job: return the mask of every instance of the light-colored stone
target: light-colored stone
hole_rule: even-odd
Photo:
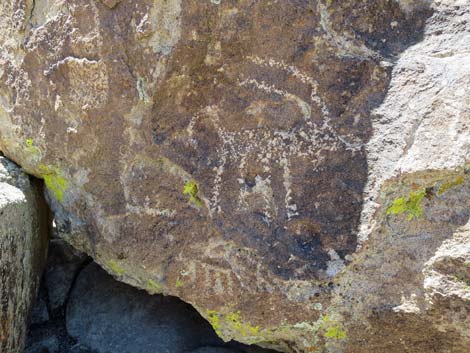
[[[0,156],[0,315],[0,351],[7,353],[22,353],[24,347],[29,316],[36,296],[46,254],[48,235],[48,209],[42,198],[42,190],[38,181],[34,182],[15,165]]]

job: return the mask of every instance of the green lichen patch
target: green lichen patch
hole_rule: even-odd
[[[323,336],[328,339],[337,340],[342,340],[347,338],[347,334],[346,333],[338,322],[328,315],[325,315],[320,318],[318,325],[319,329],[324,331]]]
[[[44,180],[46,186],[51,192],[54,196],[57,201],[63,202],[64,198],[64,194],[68,188],[68,182],[63,176],[60,170],[56,167],[52,167],[44,165],[39,165],[39,170],[41,175]]]
[[[119,276],[123,275],[125,272],[125,271],[120,265],[117,261],[113,260],[109,260],[106,264],[106,266],[111,272],[112,273]]]
[[[408,220],[413,220],[414,218],[418,218],[423,214],[423,209],[421,204],[423,199],[426,195],[426,189],[424,188],[415,192],[411,192],[406,198],[404,197],[395,199],[392,204],[387,210],[387,215],[395,215],[406,214]]]
[[[149,279],[146,286],[147,290],[151,293],[162,293],[163,289],[162,285],[159,283],[151,279]]]
[[[240,311],[232,313],[230,313],[225,316],[225,319],[227,324],[232,330],[236,331],[242,336],[253,336],[258,334],[259,332],[259,327],[257,326],[253,326],[248,323],[245,323],[242,321]]]
[[[222,329],[220,321],[221,321],[220,318],[219,314],[215,311],[213,310],[208,310],[207,313],[207,319],[211,325],[218,336],[221,336],[222,334],[221,328]]]
[[[182,280],[178,279],[177,279],[175,283],[175,287],[178,288],[180,288],[184,286],[184,282]]]
[[[440,196],[446,192],[450,189],[463,184],[464,182],[464,177],[462,176],[458,176],[457,178],[449,182],[441,184],[437,193],[438,196]]]
[[[333,325],[335,326],[328,327],[324,335],[327,338],[339,340],[345,339],[347,336],[345,331],[338,325]]]
[[[329,320],[319,319],[316,323],[308,322],[301,322],[293,324],[289,324],[285,322],[273,327],[265,327],[255,326],[243,320],[242,316],[240,311],[232,312],[224,314],[214,310],[202,310],[203,314],[213,328],[216,333],[225,340],[229,340],[235,338],[247,344],[262,344],[267,347],[284,347],[284,343],[291,341],[293,337],[304,337],[302,343],[304,351],[309,352],[316,351],[319,343],[317,334],[321,328],[324,333],[330,331],[331,336],[337,337],[334,340],[345,338],[346,333],[342,330],[337,321],[327,318]]]
[[[189,201],[196,205],[198,207],[202,207],[203,203],[201,199],[198,195],[199,189],[197,183],[194,181],[187,181],[184,186],[183,190],[183,194],[189,196]]]
[[[223,314],[217,312],[213,310],[209,310],[205,313],[207,314],[207,319],[212,326],[217,335],[222,336],[222,329],[226,330],[230,332],[236,337],[243,337],[245,342],[250,342],[251,344],[263,341],[266,339],[260,335],[260,330],[259,326],[254,326],[242,320],[240,311]]]
[[[28,155],[36,159],[41,157],[41,151],[36,145],[35,147],[34,142],[32,138],[27,138],[25,141],[25,151],[26,151]]]

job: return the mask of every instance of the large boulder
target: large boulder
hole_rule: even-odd
[[[0,155],[0,352],[11,353],[22,353],[24,347],[29,317],[37,292],[47,251],[49,213],[48,208],[42,196],[41,183],[32,180],[17,166]]]
[[[0,77],[0,149],[29,172],[44,179],[61,236],[91,256],[118,279],[153,293],[173,294],[194,305],[221,337],[291,352],[422,352],[439,351],[466,352],[469,322],[453,316],[449,306],[467,310],[465,261],[454,261],[447,242],[461,243],[470,212],[468,173],[469,152],[470,0],[291,0],[287,1],[171,0],[105,1],[83,0],[7,0],[0,5]],[[450,267],[436,274],[437,262]]]

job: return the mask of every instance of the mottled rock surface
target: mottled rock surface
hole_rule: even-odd
[[[45,261],[48,237],[48,208],[42,197],[42,190],[40,182],[32,180],[17,166],[0,155],[0,352],[11,353],[23,353],[29,316],[36,295],[43,266]]]
[[[7,1],[0,4],[0,68],[0,149],[31,173],[45,180],[61,235],[121,280],[148,291],[176,295],[195,306],[221,337],[293,352],[467,352],[469,323],[455,312],[467,309],[465,261],[451,259],[462,241],[470,210],[468,174],[469,152],[470,0],[322,0],[256,1],[248,0],[30,1]],[[461,289],[447,292],[449,280]]]

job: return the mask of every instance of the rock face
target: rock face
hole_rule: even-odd
[[[470,0],[348,0],[232,1],[228,0],[48,1],[6,1],[1,3],[0,46],[0,149],[31,173],[45,180],[61,235],[123,281],[148,291],[176,295],[195,306],[221,337],[291,352],[465,352],[469,344],[469,322],[462,318],[468,307],[466,255],[458,252],[469,216],[468,156],[469,152]]]
[[[48,208],[41,196],[42,191],[38,182],[34,182],[14,164],[8,161],[4,157],[0,157],[0,351],[7,353],[19,353],[23,352],[29,315],[38,289],[42,268],[46,255],[48,231]]]

